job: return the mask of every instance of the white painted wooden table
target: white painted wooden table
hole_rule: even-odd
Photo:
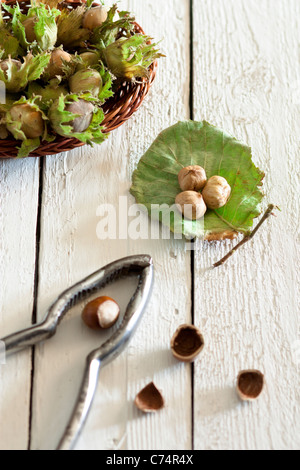
[[[175,449],[300,449],[300,409],[299,380],[300,358],[299,289],[299,136],[300,83],[299,60],[300,0],[143,0],[123,0],[122,7],[133,12],[148,34],[163,41],[161,46],[168,58],[161,60],[155,84],[144,105],[130,121],[112,134],[107,142],[93,149],[85,147],[53,158],[0,161],[0,337],[42,319],[47,308],[61,291],[107,263],[130,254],[147,253],[153,256],[156,272],[155,287],[141,326],[127,351],[101,373],[97,394],[90,416],[76,449],[170,450]],[[254,241],[244,248],[222,268],[210,272],[207,268],[232,246],[232,242],[210,244],[199,241],[194,254],[187,250],[183,240],[101,240],[97,239],[98,207],[103,203],[119,206],[119,197],[128,195],[132,173],[139,159],[160,131],[172,124],[191,117],[209,122],[223,128],[252,147],[254,161],[266,174],[265,187],[266,201],[280,205],[282,211],[278,217],[267,222]],[[86,330],[79,319],[81,307],[70,312],[53,339],[37,347],[10,358],[0,368],[0,449],[54,449],[64,428],[76,398],[86,354],[99,344],[99,336]],[[193,367],[178,363],[171,355],[168,342],[178,325],[195,320],[205,336],[206,348]],[[235,382],[238,371],[246,368],[258,368],[266,374],[266,388],[259,401],[243,405],[236,397]],[[136,393],[152,379],[162,391],[166,401],[166,409],[155,415],[141,415],[132,404]],[[135,286],[132,280],[106,290],[125,306]]]

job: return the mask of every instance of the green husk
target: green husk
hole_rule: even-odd
[[[102,80],[100,74],[95,70],[88,68],[86,69],[80,70],[70,77],[69,82],[70,92],[74,94],[80,95],[84,93],[89,93],[96,98],[99,94],[102,88]]]
[[[121,33],[124,36],[129,37],[134,30],[134,23],[135,19],[132,15],[131,17],[129,12],[118,12],[118,18],[116,21],[115,18],[118,7],[115,3],[109,10],[107,18],[105,22],[99,27],[95,29],[91,37],[90,41],[92,45],[99,49],[104,49],[115,41]]]
[[[41,141],[49,141],[54,140],[48,136],[47,128],[47,124],[48,118],[38,106],[35,102],[35,99],[27,99],[23,96],[19,101],[15,102],[7,111],[5,119],[5,123],[8,130],[13,136],[17,140],[23,141],[20,147],[19,146],[18,157],[21,158],[26,157],[33,151],[40,146]],[[44,122],[44,128],[42,134],[38,137],[28,139],[22,128],[23,122],[20,120],[14,120],[11,114],[12,107],[23,104],[29,105],[33,112],[39,112]]]
[[[24,52],[19,43],[19,42],[11,33],[6,27],[0,27],[0,60],[3,60],[8,58],[9,57],[13,58],[13,59],[19,56],[19,55],[23,55]]]
[[[86,29],[82,28],[82,22],[83,16],[86,10],[86,6],[81,6],[71,11],[66,9],[62,11],[60,17],[58,18],[57,25],[58,30],[57,37],[57,45],[63,45],[64,49],[74,50],[78,47],[84,47],[86,42],[90,36],[90,31]]]
[[[25,88],[29,82],[36,80],[40,77],[49,63],[51,54],[47,52],[44,52],[33,57],[32,53],[28,53],[24,58],[24,60],[20,67],[11,59],[7,59],[6,63],[8,67],[6,71],[3,71],[0,67],[0,81],[4,81],[7,92],[17,93],[25,89]]]
[[[151,38],[141,34],[137,34],[127,38],[121,38],[111,44],[105,49],[102,52],[104,63],[113,74],[118,78],[130,81],[135,79],[149,76],[149,66],[153,63],[155,59],[163,56],[156,47],[157,44],[150,44],[149,42]]]
[[[0,60],[4,60],[10,56],[11,58],[15,58],[19,55],[23,55],[23,51],[19,43],[18,39],[14,37],[8,26],[6,24],[3,19],[2,8],[2,4],[0,4]]]
[[[88,50],[78,55],[77,55],[75,59],[77,63],[76,70],[77,71],[90,67],[96,69],[98,68],[100,60],[100,54],[96,51],[92,51]]]
[[[106,100],[113,96],[114,93],[112,89],[113,81],[114,78],[110,72],[105,68],[103,63],[100,60],[96,65],[91,68],[87,66],[85,67],[81,60],[80,63],[80,67],[74,75],[70,77],[69,81],[71,93],[79,95],[84,99],[88,101],[95,101],[99,105],[103,104]],[[94,78],[98,76],[99,73],[101,82],[98,87],[94,82]],[[78,81],[78,86],[73,88],[74,81]],[[89,80],[89,78],[91,81],[89,85]],[[80,81],[82,85],[80,88]],[[84,85],[88,84],[87,86]]]
[[[12,19],[8,24],[11,28],[15,38],[17,38],[19,42],[24,49],[30,50],[36,53],[52,49],[54,47],[57,40],[57,32],[56,17],[60,15],[60,11],[54,8],[50,8],[44,4],[36,5],[34,4],[28,11],[27,15],[23,14],[18,3],[12,7],[3,4],[3,7],[12,15]],[[33,42],[29,42],[26,36],[25,28],[23,22],[31,18],[36,18],[36,22],[34,26],[35,39]]]
[[[42,77],[43,81],[46,83],[58,77],[61,79],[67,79],[70,75],[74,73],[76,67],[76,63],[75,63],[72,55],[63,50],[62,46],[54,49],[51,53],[49,64],[45,70]]]
[[[26,94],[28,98],[35,97],[38,105],[43,111],[47,112],[55,100],[56,100],[62,95],[67,96],[69,93],[67,86],[61,83],[59,79],[52,79],[46,86],[42,86],[35,82],[31,82],[28,87]]]
[[[94,107],[94,111],[90,125],[83,133],[74,132],[71,122],[76,118],[81,117],[80,114],[75,114],[66,110],[67,106],[75,102],[79,102],[81,98],[76,95],[69,95],[67,96],[60,96],[53,104],[49,110],[48,117],[52,126],[56,133],[62,136],[67,137],[75,138],[83,142],[92,146],[93,143],[100,144],[107,138],[107,135],[103,134],[101,124],[104,118],[104,114],[102,109],[96,106]]]

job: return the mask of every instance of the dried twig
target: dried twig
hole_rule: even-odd
[[[252,239],[265,221],[272,215],[276,215],[273,213],[274,209],[278,209],[278,207],[274,205],[269,205],[261,220],[260,221],[252,232],[246,234],[241,242],[237,244],[235,248],[234,248],[223,258],[218,262],[213,265],[213,268],[216,268],[222,266],[230,257],[234,255],[237,250]]]

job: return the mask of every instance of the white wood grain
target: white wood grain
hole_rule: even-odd
[[[115,240],[98,240],[96,233],[98,222],[97,207],[105,203],[119,207],[119,196],[128,196],[132,172],[141,156],[161,130],[183,118],[188,118],[189,40],[188,1],[142,2],[135,1],[121,2],[121,8],[133,11],[147,33],[157,39],[163,38],[162,49],[168,52],[168,58],[161,60],[158,75],[150,95],[137,114],[120,129],[114,132],[106,143],[93,149],[86,147],[55,158],[47,157],[44,181],[38,313],[41,320],[47,307],[64,288],[111,261],[135,253],[148,253],[153,256],[156,274],[154,291],[143,321],[128,351],[102,372],[96,397],[91,414],[77,448],[82,449],[171,449],[191,447],[191,382],[190,367],[178,364],[172,357],[169,346],[171,336],[179,324],[190,321],[191,301],[190,254],[184,250],[184,242],[119,239]],[[79,318],[81,308],[76,308],[62,324],[55,338],[38,348],[36,353],[33,404],[32,449],[54,448],[64,428],[76,398],[86,354],[103,341],[102,337],[86,331]],[[143,416],[134,408],[133,401],[137,392],[152,379],[162,391],[166,400],[166,409],[154,416]],[[110,293],[125,306],[134,287],[132,281],[127,287],[110,287],[104,291]],[[130,196],[129,205],[135,201]]]
[[[299,149],[299,49],[299,2],[278,0],[249,1],[201,0],[194,3],[195,119],[204,119],[225,129],[251,146],[255,163],[266,172],[265,189],[265,206],[271,202],[279,205],[282,210],[277,219],[271,220],[262,228],[255,241],[245,247],[222,268],[212,271],[206,269],[233,245],[198,243],[196,254],[195,312],[197,324],[201,327],[206,338],[206,351],[195,367],[195,448],[203,449],[299,449],[300,437],[299,367],[295,353],[299,338],[299,325],[297,281],[297,265],[299,261],[299,159],[296,154]],[[249,368],[259,368],[266,375],[266,389],[257,403],[241,404],[236,397],[234,387],[238,371]]]
[[[35,256],[36,247],[35,242],[38,199],[39,175],[39,164],[37,160],[12,160],[8,161],[0,161],[0,303],[0,338],[9,335],[19,329],[27,327],[31,324],[34,292]],[[22,353],[15,357],[6,358],[6,363],[0,366],[0,450],[15,450],[27,448],[29,424],[30,390],[31,374],[31,350]]]

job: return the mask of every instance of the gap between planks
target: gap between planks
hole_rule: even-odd
[[[41,216],[42,212],[43,190],[43,180],[45,161],[45,157],[39,157],[39,187],[38,202],[37,215],[36,230],[35,247],[36,245],[35,254],[35,262],[34,285],[33,298],[32,321],[32,325],[37,324],[37,308],[38,298],[39,276],[40,243],[41,233]],[[30,391],[29,416],[28,431],[28,437],[27,450],[30,450],[31,446],[31,432],[32,428],[33,408],[33,399],[35,364],[35,345],[31,349],[31,368]]]
[[[189,93],[189,97],[190,119],[194,121],[194,68],[193,64],[194,48],[194,43],[193,41],[194,37],[193,12],[194,0],[190,0],[189,5],[189,13],[190,45],[190,72]],[[195,307],[194,302],[195,298],[194,294],[195,282],[195,241],[192,241],[191,248],[191,314],[192,324],[196,323],[195,322]],[[191,425],[191,445],[193,451],[194,449],[195,442],[194,435],[194,376],[195,370],[193,362],[191,365]]]

